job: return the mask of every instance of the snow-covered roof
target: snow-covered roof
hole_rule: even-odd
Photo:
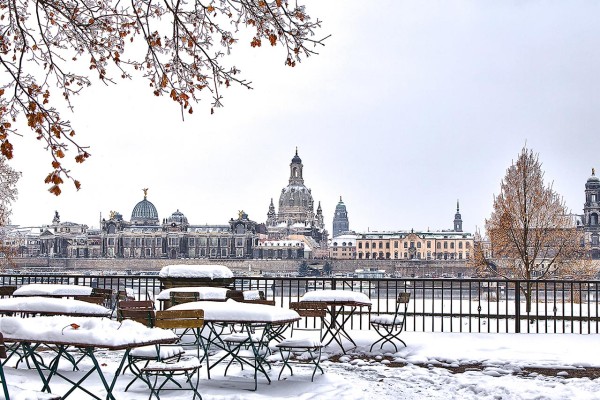
[[[229,268],[221,265],[210,265],[170,265],[163,267],[160,271],[159,276],[163,278],[171,277],[184,278],[208,278],[212,279],[221,278],[233,278],[233,273]]]

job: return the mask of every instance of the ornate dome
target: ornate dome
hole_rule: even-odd
[[[158,214],[156,209],[154,205],[144,197],[144,199],[138,203],[137,203],[132,212],[131,218],[131,222],[137,225],[156,225],[159,223]]]
[[[176,212],[172,213],[172,214],[168,219],[167,221],[170,225],[171,223],[182,224],[188,224],[188,221],[184,214],[178,210]]]
[[[600,187],[600,180],[599,178],[595,176],[595,170],[596,169],[592,168],[592,176],[589,177],[586,183],[586,189],[595,189]]]
[[[311,193],[310,189],[306,188],[303,184],[289,184],[286,188],[282,189],[279,202],[279,208],[280,212],[285,212],[285,210],[296,207],[301,207],[307,209],[313,210],[314,201]]]
[[[292,164],[293,163],[299,164],[303,162],[302,161],[300,157],[298,155],[298,151],[296,147],[296,151],[295,155],[292,160]]]

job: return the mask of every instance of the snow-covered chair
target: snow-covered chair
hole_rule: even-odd
[[[164,359],[156,358],[141,368],[140,373],[144,375],[144,379],[151,391],[150,398],[154,395],[160,400],[159,394],[160,390],[173,390],[165,385],[170,381],[177,385],[177,389],[185,389],[173,378],[178,375],[184,375],[194,394],[193,400],[197,397],[201,400],[201,396],[197,389],[199,382],[199,375],[198,371],[201,366],[199,350],[201,346],[206,357],[206,352],[200,332],[204,324],[204,310],[166,310],[156,312],[155,326],[159,328],[176,330],[181,339],[175,348],[187,345],[193,345],[197,351],[196,356],[191,357],[180,355],[176,358]],[[189,332],[193,333],[194,340],[188,344],[181,341],[184,335]],[[172,345],[158,345],[156,354],[161,354],[162,350],[175,347]],[[195,385],[191,380],[195,373],[196,381]],[[159,378],[164,378],[160,383]]]
[[[410,292],[399,293],[396,303],[395,313],[391,315],[387,314],[383,315],[372,315],[370,318],[370,324],[379,335],[381,337],[371,345],[370,350],[371,352],[375,344],[381,342],[380,349],[383,348],[384,343],[391,343],[394,347],[396,351],[398,351],[397,347],[393,340],[399,340],[406,348],[406,343],[398,337],[404,329],[406,320],[406,315],[410,298]]]
[[[286,367],[290,370],[290,374],[293,375],[293,371],[290,363],[293,359],[298,362],[311,362],[314,366],[311,378],[311,382],[314,381],[314,377],[317,370],[320,370],[323,375],[325,373],[320,365],[323,345],[319,339],[302,338],[298,339],[289,338],[291,339],[285,339],[276,345],[280,352],[283,363],[283,365],[278,377],[278,381],[280,379],[283,372]]]

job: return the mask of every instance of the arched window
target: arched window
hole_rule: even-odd
[[[594,226],[597,225],[598,225],[598,214],[594,213],[590,215],[590,225]]]

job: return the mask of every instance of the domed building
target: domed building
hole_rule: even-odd
[[[144,199],[138,203],[137,203],[132,212],[130,221],[134,225],[140,225],[145,226],[158,225],[159,223],[158,213],[155,206],[151,202],[147,200],[147,189],[144,189]]]
[[[319,202],[315,213],[315,204],[311,190],[305,186],[303,176],[303,165],[297,149],[290,163],[290,174],[288,185],[282,189],[278,202],[279,210],[276,212],[274,203],[272,198],[267,215],[266,227],[268,234],[270,240],[278,240],[287,238],[291,235],[299,235],[314,239],[316,247],[322,242],[326,243],[327,239],[327,232],[324,228],[324,221],[322,209]]]

